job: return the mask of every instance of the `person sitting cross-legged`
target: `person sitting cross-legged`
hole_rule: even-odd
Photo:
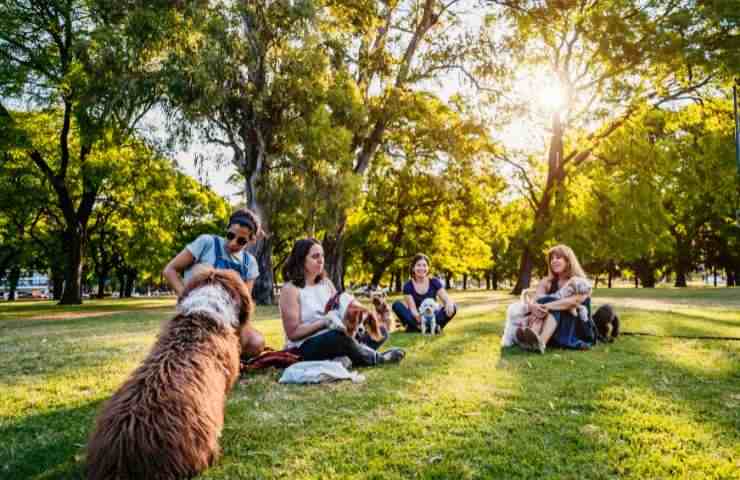
[[[422,304],[426,299],[441,300],[442,304],[434,314],[438,330],[442,331],[457,313],[457,307],[450,298],[447,292],[438,278],[430,277],[430,261],[426,255],[419,253],[412,260],[410,270],[410,278],[403,286],[404,299],[393,303],[392,309],[407,332],[421,332],[422,317],[419,310]]]

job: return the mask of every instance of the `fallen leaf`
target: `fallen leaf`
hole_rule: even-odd
[[[551,409],[554,410],[555,410],[554,402],[550,401],[548,403]]]

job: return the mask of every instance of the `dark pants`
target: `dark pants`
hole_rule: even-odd
[[[402,324],[406,329],[407,332],[420,332],[420,326],[404,302],[400,301],[395,301],[392,306],[392,309]],[[442,329],[446,326],[457,313],[457,305],[452,315],[448,317],[444,308],[441,308],[435,312],[436,322],[438,326]]]
[[[349,357],[353,365],[358,366],[363,366],[376,365],[379,361],[379,355],[376,349],[387,339],[387,330],[383,340],[376,342],[368,338],[373,343],[374,347],[362,343],[355,339],[348,336],[344,333],[336,330],[332,330],[315,336],[308,339],[300,345],[299,351],[304,360],[308,361],[327,360],[343,356]]]
[[[557,323],[557,327],[551,338],[548,342],[548,346],[553,346],[571,349],[589,349],[595,342],[595,329],[593,325],[593,321],[589,319],[589,322],[585,323],[578,317],[565,310],[559,311],[554,310],[549,312],[555,319]],[[547,303],[560,299],[557,297],[549,296],[545,296],[538,299],[536,303]],[[590,298],[588,298],[582,303],[588,310],[590,319]]]

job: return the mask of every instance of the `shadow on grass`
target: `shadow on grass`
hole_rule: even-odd
[[[101,405],[101,401],[92,401],[75,407],[58,409],[24,417],[19,420],[11,420],[3,419],[0,425],[0,438],[13,439],[12,443],[4,441],[0,451],[4,465],[0,465],[0,477],[10,479],[34,478],[43,479],[51,478],[66,479],[83,479],[83,470],[81,448],[85,445],[97,411]]]
[[[248,428],[231,427],[223,439],[227,455],[223,463],[205,474],[204,478],[232,478],[277,477],[297,469],[295,476],[347,478],[613,478],[621,476],[640,478],[672,477],[693,468],[697,475],[720,476],[735,466],[729,453],[738,440],[738,417],[716,408],[724,390],[738,378],[730,369],[718,375],[705,375],[673,363],[658,355],[646,340],[631,339],[585,352],[553,350],[543,357],[513,350],[498,352],[497,322],[471,322],[469,318],[450,339],[429,340],[411,335],[399,335],[393,342],[412,350],[400,368],[404,374],[373,378],[373,388],[309,387],[286,397],[274,393],[280,386],[263,385],[256,391],[255,403],[243,406],[259,409],[263,402],[284,400],[286,410],[282,418],[288,425],[272,424],[267,429],[259,426],[260,411],[248,411],[236,404],[229,409],[228,423],[249,424]],[[502,395],[498,402],[481,401],[469,406],[461,399],[433,389],[435,382],[443,381],[462,353],[474,348],[495,350],[490,368],[513,373],[521,384]],[[661,388],[664,377],[673,382],[673,388]],[[704,429],[710,433],[699,440],[694,434]],[[421,402],[416,406],[415,394],[421,394]],[[312,404],[308,410],[302,406],[303,401]],[[281,417],[279,411],[268,415]]]

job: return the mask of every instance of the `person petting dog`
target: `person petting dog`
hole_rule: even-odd
[[[435,334],[440,332],[457,313],[457,307],[451,299],[438,278],[430,277],[430,270],[431,264],[429,259],[426,255],[419,253],[413,257],[410,267],[410,278],[403,286],[404,299],[393,303],[392,309],[407,332],[422,332],[422,318],[421,308],[426,299],[430,299],[434,301],[441,300],[442,306],[437,308],[434,313],[437,331],[429,333]]]
[[[591,348],[595,342],[595,336],[590,318],[583,312],[579,312],[581,306],[590,309],[591,286],[573,250],[567,246],[560,244],[550,249],[547,254],[548,275],[539,282],[535,294],[536,300],[529,304],[529,325],[516,330],[517,343],[527,349],[544,353],[547,345],[564,348],[585,350]]]
[[[382,353],[376,350],[388,336],[387,331],[380,340],[369,345],[360,341],[341,330],[333,329],[331,319],[325,314],[327,304],[335,297],[336,289],[324,271],[324,252],[319,240],[307,238],[296,241],[283,268],[283,278],[285,282],[281,290],[279,305],[286,341],[286,349],[297,349],[301,357],[306,361],[327,360],[345,356],[349,358],[354,366],[372,366],[387,363],[400,362],[405,356],[403,349],[393,348]]]
[[[164,277],[179,299],[185,289],[185,285],[192,276],[194,267],[200,263],[219,269],[233,270],[237,272],[251,294],[255,279],[259,276],[259,268],[255,257],[246,251],[247,247],[255,242],[257,237],[263,234],[259,217],[249,209],[241,209],[234,212],[229,219],[224,237],[204,234],[199,236],[169,262],[163,271]],[[242,354],[247,357],[259,355],[265,349],[265,341],[263,335],[249,324],[242,331],[241,336]]]

